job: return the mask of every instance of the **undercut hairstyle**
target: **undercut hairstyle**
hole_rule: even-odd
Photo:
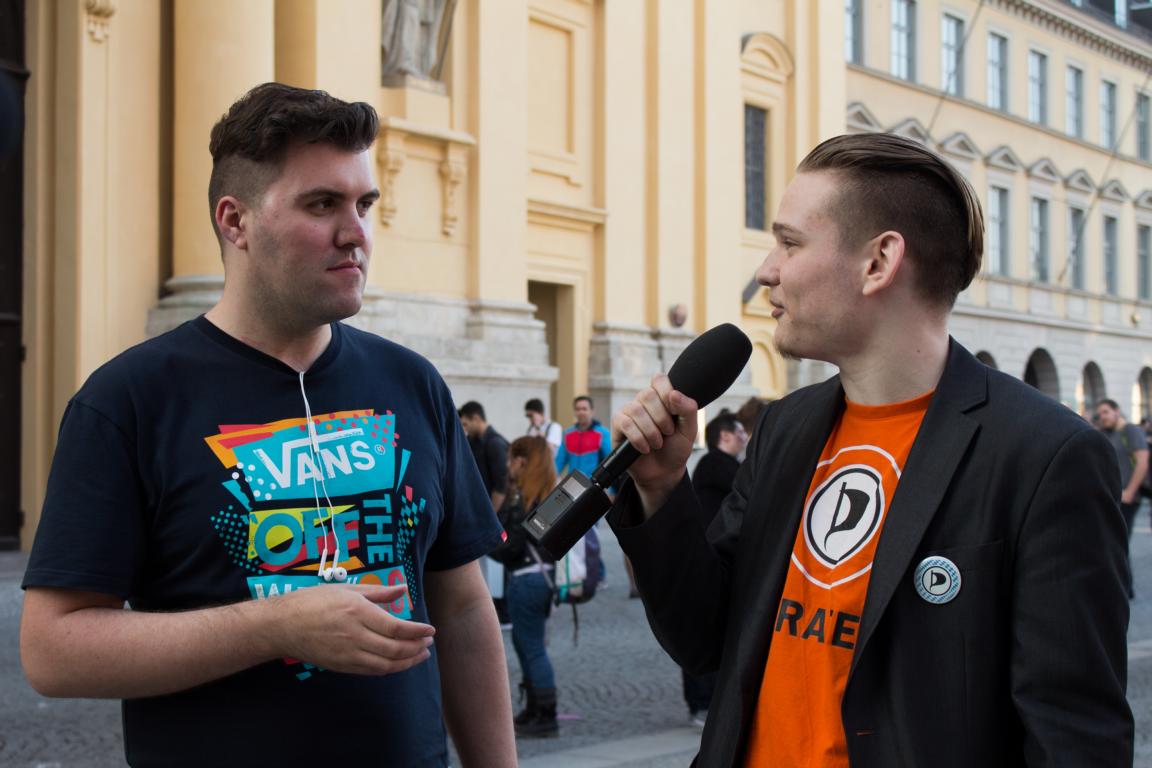
[[[713,451],[718,449],[720,437],[722,432],[736,433],[740,422],[736,415],[726,409],[708,422],[705,428],[705,440],[708,450]]]
[[[468,401],[459,408],[458,413],[460,417],[474,418],[479,417],[482,421],[486,421],[486,417],[484,409],[480,403],[475,401]]]
[[[835,174],[842,183],[829,213],[839,228],[841,247],[853,248],[889,229],[900,233],[905,239],[905,254],[914,266],[915,283],[921,295],[932,304],[951,308],[960,292],[968,286],[980,268],[984,247],[984,223],[981,207],[972,187],[954,167],[929,149],[910,139],[883,132],[836,136],[818,145],[798,166],[799,173],[827,172]]]
[[[371,146],[378,134],[379,120],[373,107],[365,102],[346,102],[320,90],[308,90],[277,83],[265,83],[252,89],[233,104],[212,129],[209,148],[213,162],[209,185],[210,209],[214,220],[216,204],[222,196],[231,195],[250,205],[256,205],[267,186],[278,178],[289,147],[300,144],[328,144],[349,152],[360,152]]]
[[[524,410],[527,412],[537,413],[543,415],[545,412],[545,408],[543,402],[537,398],[532,398],[527,401],[524,406]]]

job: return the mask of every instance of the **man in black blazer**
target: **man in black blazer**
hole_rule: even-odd
[[[979,269],[983,246],[983,215],[969,185],[951,166],[917,143],[883,133],[832,138],[812,151],[784,195],[773,230],[778,242],[757,274],[771,292],[777,347],[785,355],[826,360],[838,366],[840,375],[775,402],[760,419],[732,492],[707,530],[683,468],[696,436],[696,404],[660,376],[615,416],[612,426],[643,454],[634,464],[609,519],[630,559],[655,633],[673,658],[693,671],[720,670],[697,764],[708,767],[745,765],[883,768],[1026,766],[1132,766],[1133,720],[1126,699],[1125,529],[1118,507],[1120,470],[1105,440],[1078,416],[1019,381],[984,366],[947,334],[949,308]]]

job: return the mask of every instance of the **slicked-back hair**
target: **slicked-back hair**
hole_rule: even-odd
[[[458,413],[459,417],[475,418],[477,417],[483,421],[486,421],[486,415],[483,407],[478,401],[468,401],[459,408]]]
[[[741,423],[736,415],[725,409],[705,425],[705,440],[708,450],[713,451],[718,449],[721,432],[729,432],[735,434]]]
[[[363,102],[346,102],[320,90],[308,90],[277,83],[265,83],[252,89],[233,104],[212,129],[209,147],[213,162],[209,186],[210,209],[214,218],[216,204],[223,195],[231,195],[250,205],[256,205],[265,188],[279,176],[288,149],[293,145],[324,143],[349,152],[360,152],[371,146],[378,132],[379,120],[373,106]]]
[[[836,175],[842,183],[829,213],[839,228],[841,247],[853,248],[889,229],[904,236],[906,257],[914,264],[916,286],[927,302],[951,308],[960,292],[968,286],[979,269],[983,253],[984,225],[980,203],[968,182],[954,167],[930,150],[911,139],[881,132],[837,136],[818,145],[798,166],[798,173],[828,172]]]

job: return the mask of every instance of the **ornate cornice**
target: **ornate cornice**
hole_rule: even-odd
[[[101,43],[107,40],[111,17],[115,14],[117,9],[115,0],[85,0],[86,26],[89,37],[96,43]]]
[[[990,0],[989,4],[1025,19],[1036,26],[1072,40],[1088,49],[1108,56],[1125,64],[1144,71],[1152,70],[1152,50],[1146,45],[1141,47],[1134,36],[1119,27],[1107,28],[1103,22],[1097,22],[1079,13],[1075,8],[1063,8],[1048,0]],[[1122,38],[1131,37],[1131,42]]]

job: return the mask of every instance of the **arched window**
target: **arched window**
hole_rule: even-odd
[[[1098,402],[1108,396],[1102,372],[1097,364],[1089,361],[1084,367],[1082,374],[1082,387],[1081,408],[1082,412],[1094,409]]]
[[[1054,399],[1059,400],[1060,396],[1059,379],[1053,359],[1046,350],[1039,348],[1034,351],[1029,358],[1024,373],[1024,381]]]

